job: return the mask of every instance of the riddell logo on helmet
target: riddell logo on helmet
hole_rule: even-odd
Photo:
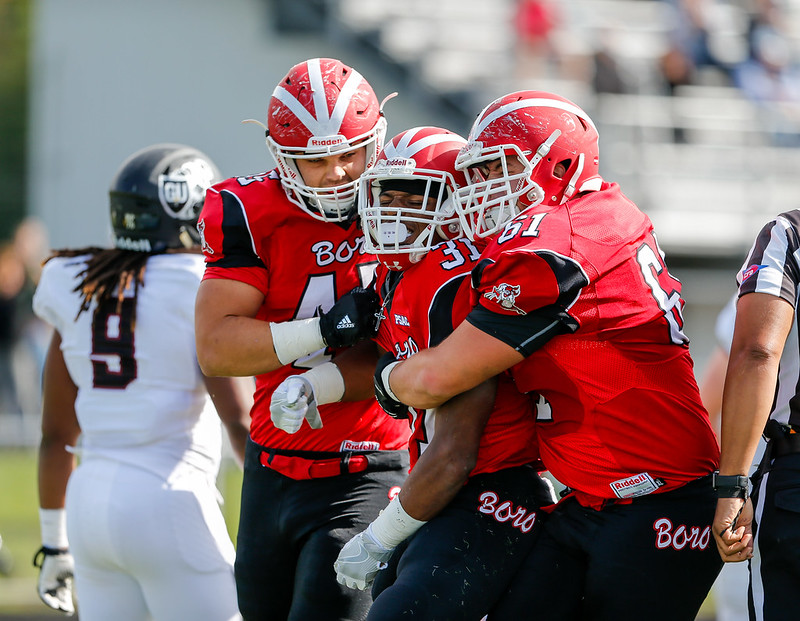
[[[312,136],[309,140],[307,145],[309,148],[316,147],[326,147],[333,146],[345,143],[346,141],[345,137],[341,135],[336,135],[338,136],[316,137]]]
[[[135,240],[128,237],[117,237],[115,239],[115,247],[120,249],[144,252],[150,252],[152,249],[150,241],[145,238]]]
[[[386,162],[381,162],[382,167],[389,168],[400,168],[413,170],[416,162],[412,159],[402,158],[392,158],[385,161]]]

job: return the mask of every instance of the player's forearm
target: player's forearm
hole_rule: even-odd
[[[523,355],[510,346],[469,323],[465,320],[438,346],[421,351],[394,367],[389,376],[390,388],[399,401],[412,407],[423,408],[437,407],[452,397],[467,391],[523,360]]]
[[[275,352],[269,322],[238,316],[228,316],[204,327],[198,326],[196,333],[198,363],[206,376],[252,376],[275,370],[283,366]]]
[[[60,509],[64,507],[67,484],[69,478],[75,466],[75,459],[73,454],[66,451],[67,444],[75,444],[77,437],[71,438],[43,436],[40,444],[38,462],[38,484],[39,506],[45,509]]]
[[[487,421],[494,407],[497,380],[493,378],[466,392],[458,395],[436,409],[435,420],[436,433],[425,451],[421,455],[402,487],[400,498],[403,506],[409,515],[419,520],[429,521],[444,508],[460,491],[477,463],[480,441]]]
[[[433,348],[421,351],[398,364],[393,368],[389,377],[390,388],[399,401],[407,405],[422,409],[432,408],[441,405],[451,397],[460,392],[456,377],[450,372],[445,371],[445,361],[438,361],[435,354],[437,349]]]
[[[333,361],[341,373],[345,386],[345,392],[341,399],[346,402],[370,399],[375,397],[373,377],[378,357],[378,349],[374,341],[363,341],[337,355]]]
[[[399,495],[403,506],[409,515],[419,520],[426,521],[430,520],[446,507],[462,488],[475,465],[477,450],[472,454],[447,453],[430,446],[420,457],[404,483]]]
[[[246,442],[248,437],[249,431],[248,426],[240,422],[226,422],[224,424],[236,461],[240,467],[244,464]]]

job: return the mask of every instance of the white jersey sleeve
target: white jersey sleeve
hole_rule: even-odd
[[[138,291],[134,319],[132,291],[127,291],[120,306],[115,301],[97,310],[96,303],[78,316],[82,296],[76,290],[86,258],[54,258],[45,265],[33,302],[34,313],[53,325],[62,338],[61,347],[69,373],[78,388],[76,411],[82,432],[82,450],[86,453],[136,463],[167,478],[180,463],[189,464],[215,474],[219,464],[221,441],[221,424],[213,409],[206,407],[208,398],[196,357],[194,334],[194,307],[196,292],[203,274],[204,262],[199,254],[167,254],[151,257],[148,262],[143,286]]]

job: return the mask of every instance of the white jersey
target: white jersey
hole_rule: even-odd
[[[33,300],[34,313],[55,327],[62,339],[61,349],[71,377],[79,389],[75,406],[82,433],[81,450],[85,456],[96,455],[144,468],[166,479],[183,463],[216,477],[219,465],[221,448],[221,423],[209,401],[196,357],[194,334],[194,307],[196,292],[203,274],[204,262],[201,255],[177,253],[152,256],[148,261],[143,285],[138,290],[135,326],[132,318],[133,300],[127,296],[119,308],[115,302],[95,315],[96,303],[78,316],[82,296],[76,290],[86,265],[86,257],[56,257],[46,264]]]

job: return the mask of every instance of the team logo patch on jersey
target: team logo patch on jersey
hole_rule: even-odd
[[[763,268],[767,266],[765,265],[754,264],[742,271],[741,276],[741,283],[747,280]]]
[[[495,301],[504,309],[513,310],[518,314],[523,315],[528,314],[516,305],[516,298],[520,295],[521,291],[520,285],[511,285],[506,283],[502,283],[493,287],[492,291],[484,294],[484,297],[491,301]]]
[[[648,473],[641,473],[627,478],[614,481],[608,484],[617,497],[622,499],[633,498],[651,493],[655,491],[664,484],[661,480],[652,478]]]
[[[408,318],[404,315],[396,314],[395,316],[394,314],[395,322],[396,324],[401,326],[410,327],[410,323]]]
[[[197,229],[200,237],[201,248],[203,253],[213,255],[214,253],[213,249],[207,242],[205,238],[205,224],[204,220],[200,220],[197,225]]]

